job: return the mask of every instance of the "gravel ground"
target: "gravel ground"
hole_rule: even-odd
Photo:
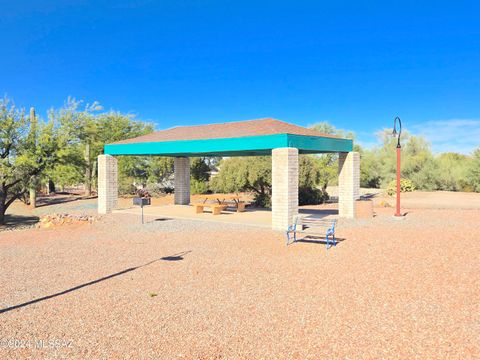
[[[284,235],[259,228],[196,221],[151,219],[143,226],[126,214],[107,215],[93,225],[68,225],[51,230],[33,229],[0,233],[0,358],[147,358],[265,358],[269,359],[286,358],[449,358],[464,359],[480,357],[480,243],[480,210],[452,210],[408,209],[407,219],[398,222],[391,218],[392,209],[376,208],[377,216],[370,221],[340,221],[337,234],[343,240],[338,246],[327,251],[324,246],[311,241],[299,242],[286,247]]]

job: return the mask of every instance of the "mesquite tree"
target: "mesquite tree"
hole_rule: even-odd
[[[57,144],[53,124],[39,124],[35,127],[30,127],[30,120],[25,117],[24,111],[16,108],[5,98],[0,101],[0,225],[5,224],[5,213],[8,207],[17,199],[21,198],[28,192],[31,185],[31,181],[41,175],[43,171],[49,167],[54,163],[56,156]],[[32,134],[33,130],[37,134]]]
[[[99,154],[103,153],[103,148],[105,144],[146,134],[153,131],[153,125],[135,120],[134,116],[127,115],[112,111],[101,113],[102,108],[98,102],[87,104],[83,107],[83,102],[69,97],[61,109],[52,111],[50,115],[59,125],[59,135],[62,151],[60,159],[50,176],[55,179],[66,180],[63,175],[68,172],[70,179],[75,180],[80,172],[82,175],[80,180],[85,186],[85,194],[89,197],[95,184],[96,159]],[[125,174],[122,170],[129,167],[121,157],[119,161],[120,179]]]

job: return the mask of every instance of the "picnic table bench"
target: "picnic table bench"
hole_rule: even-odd
[[[289,226],[286,232],[287,240],[286,245],[288,245],[292,242],[296,242],[297,240],[297,234],[303,234],[307,237],[310,236],[321,237],[325,236],[326,245],[327,249],[338,244],[335,238],[335,228],[337,220],[335,219],[302,219],[302,217],[297,215],[293,220],[293,224]],[[293,236],[293,241],[292,241],[292,234]]]
[[[191,205],[195,206],[196,213],[203,213],[205,206],[211,209],[213,215],[219,215],[222,211],[231,206],[236,208],[236,212],[241,212],[245,211],[245,207],[246,203],[240,199],[240,195],[220,194],[210,194],[206,195],[202,195],[203,201],[201,200]]]
[[[203,213],[205,207],[209,207],[212,211],[213,216],[214,215],[220,215],[222,211],[222,210],[226,209],[228,205],[227,204],[209,203],[197,203],[193,204],[195,207],[196,213]]]

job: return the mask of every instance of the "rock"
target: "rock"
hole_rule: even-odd
[[[98,217],[86,215],[87,214],[75,214],[60,213],[56,214],[51,214],[43,216],[39,221],[37,228],[51,228],[55,226],[59,226],[69,224],[78,224],[87,223],[91,224],[96,221]]]

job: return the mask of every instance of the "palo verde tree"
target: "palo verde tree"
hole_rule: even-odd
[[[326,154],[320,154],[315,156],[317,164],[320,170],[320,178],[318,184],[322,189],[322,192],[326,193],[326,189],[328,185],[335,185],[338,180],[338,153],[328,153]],[[312,125],[311,128],[322,133],[341,137],[354,140],[356,136],[354,132],[336,128],[336,127],[327,122],[319,122]],[[361,151],[361,148],[355,144],[354,151]]]
[[[85,184],[86,196],[90,195],[96,179],[96,157],[102,153],[104,144],[126,139],[146,134],[153,131],[152,124],[135,120],[132,115],[127,115],[112,111],[101,113],[102,108],[98,102],[86,105],[82,108],[82,101],[78,101],[72,98],[68,98],[64,106],[60,109],[51,111],[50,115],[59,125],[59,136],[62,143],[61,158],[50,175],[52,179],[70,183],[81,183]],[[130,184],[134,181],[145,181],[147,172],[144,168],[148,160],[138,157],[133,158],[119,157],[119,180],[121,184]]]
[[[21,198],[28,193],[32,181],[53,165],[56,159],[57,143],[53,123],[45,124],[41,123],[34,127],[30,127],[30,119],[26,117],[24,111],[16,108],[6,98],[0,101],[0,224],[4,224],[6,210],[15,200]]]
[[[94,117],[95,137],[91,138],[90,154],[93,164],[96,164],[96,159],[98,155],[102,154],[104,145],[110,143],[151,133],[154,129],[153,125],[149,123],[136,120],[134,116],[129,114],[124,114],[114,111],[99,114]],[[118,156],[118,161],[120,193],[127,193],[132,191],[134,183],[144,185],[148,182],[149,170],[152,166],[152,157],[138,156]]]

